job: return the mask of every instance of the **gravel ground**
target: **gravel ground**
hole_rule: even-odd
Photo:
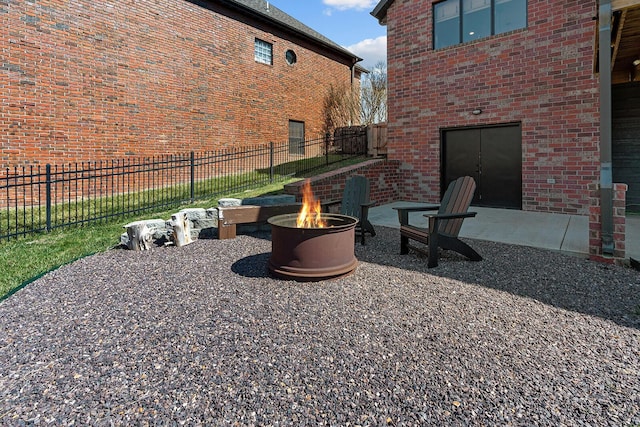
[[[447,253],[436,269],[427,270],[424,257],[398,255],[398,231],[377,227],[378,235],[355,249],[360,264],[352,276],[313,284],[270,279],[266,267],[271,245],[267,235],[240,236],[234,240],[200,240],[184,248],[166,247],[144,252],[115,250],[78,260],[38,279],[0,304],[0,425],[416,425],[455,426],[532,425],[640,426],[640,272],[593,262],[543,250],[479,241],[471,243],[486,259],[476,264]]]

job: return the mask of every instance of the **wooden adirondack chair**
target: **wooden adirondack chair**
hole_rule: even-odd
[[[331,206],[340,204],[340,214],[356,217],[359,221],[356,227],[356,232],[361,238],[361,244],[365,245],[365,234],[368,233],[372,236],[377,235],[374,229],[368,218],[368,212],[370,207],[374,205],[370,200],[370,182],[366,177],[359,175],[350,176],[346,181],[342,199],[323,203],[324,207],[328,210]]]
[[[400,223],[401,247],[401,254],[407,254],[411,249],[428,254],[428,268],[438,266],[438,248],[455,251],[474,261],[479,261],[483,258],[472,248],[457,237],[465,218],[474,217],[477,212],[467,212],[473,197],[476,186],[475,181],[470,176],[464,176],[451,182],[444,195],[440,205],[409,207],[396,207]],[[423,215],[428,219],[428,228],[426,229],[409,224],[409,212],[437,210],[437,213]],[[413,240],[428,246],[428,252],[421,247],[409,245],[409,240]]]

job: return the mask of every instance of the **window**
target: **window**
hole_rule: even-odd
[[[466,42],[486,37],[491,35],[491,0],[463,0],[462,41]]]
[[[285,58],[287,63],[290,65],[292,65],[296,63],[297,61],[297,56],[293,50],[287,50],[285,54]]]
[[[494,17],[495,34],[506,32],[517,29],[526,27],[527,23],[527,4],[526,0],[495,0]]]
[[[289,120],[289,154],[298,154],[302,155],[305,154],[305,142],[304,138],[305,128],[304,122]]]
[[[272,44],[256,38],[254,48],[254,53],[255,61],[261,63],[272,65],[272,48],[273,50]]]
[[[434,32],[434,49],[437,49],[526,27],[527,23],[527,0],[446,0],[433,5]]]

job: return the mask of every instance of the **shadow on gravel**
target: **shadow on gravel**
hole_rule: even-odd
[[[548,250],[477,240],[467,240],[481,255],[484,261],[472,262],[452,252],[442,253],[438,267],[430,269],[426,267],[427,258],[416,254],[399,255],[399,236],[397,230],[376,226],[378,235],[367,240],[367,246],[356,245],[356,256],[362,261],[422,272],[426,274],[458,280],[467,283],[490,288],[533,299],[552,306],[608,319],[620,325],[640,329],[640,274],[633,269],[601,263]]]
[[[232,264],[231,270],[235,273],[245,277],[258,278],[269,277],[267,264],[271,253],[263,253],[260,254],[248,256],[239,260]]]

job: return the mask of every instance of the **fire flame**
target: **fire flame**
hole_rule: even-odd
[[[326,227],[326,221],[321,218],[321,205],[320,201],[315,199],[309,180],[307,180],[302,188],[303,196],[303,204],[300,212],[297,218],[297,228],[322,228]]]

